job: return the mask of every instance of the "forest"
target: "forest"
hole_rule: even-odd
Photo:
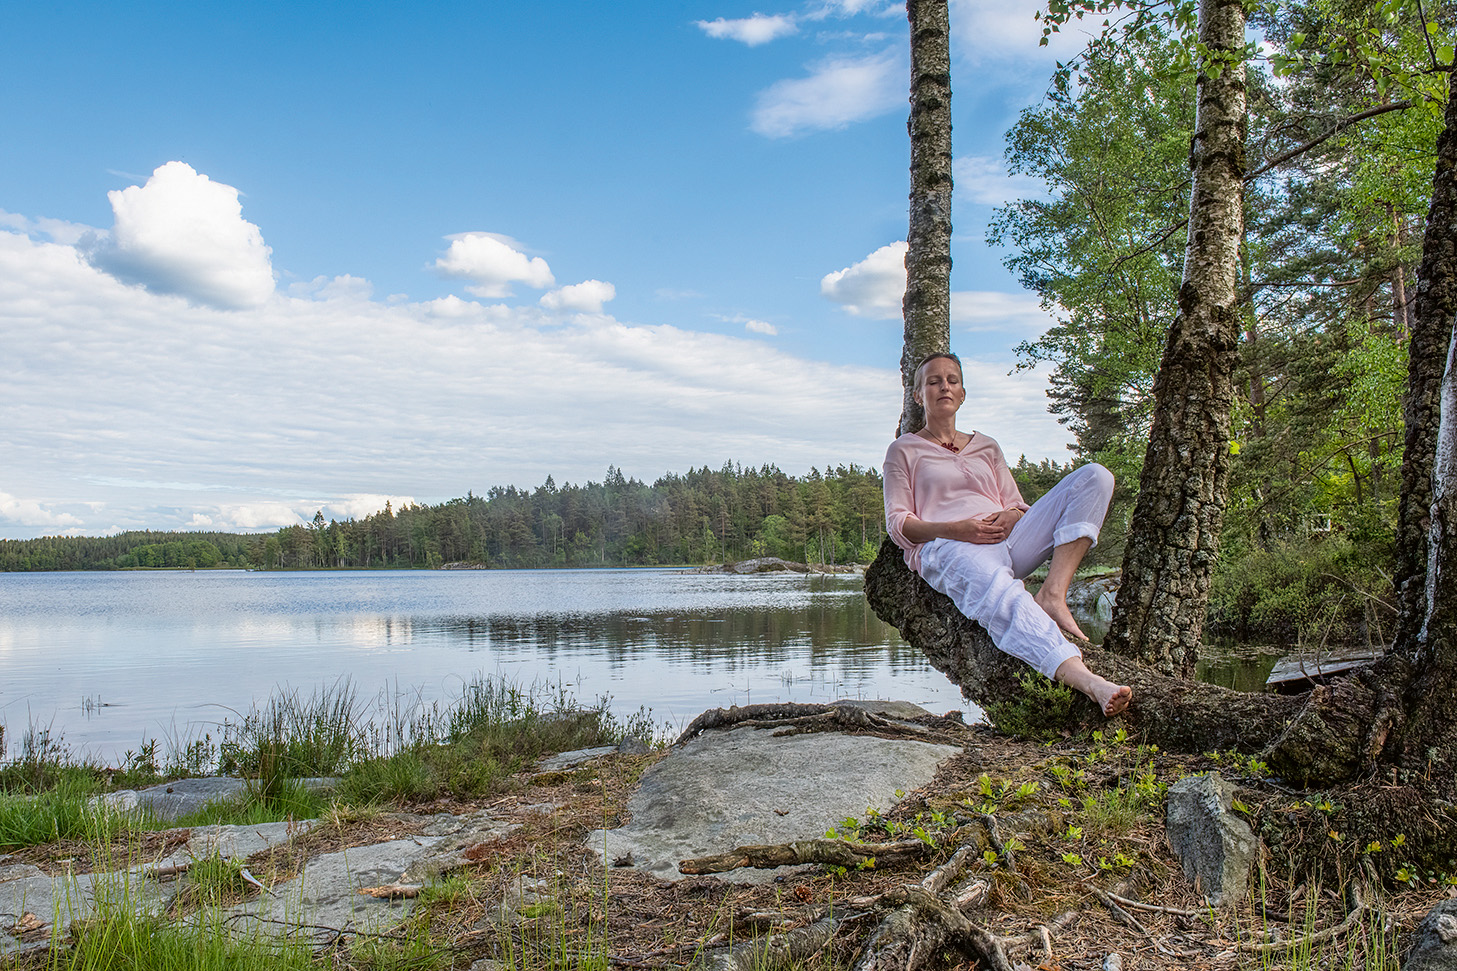
[[[455,562],[497,568],[550,568],[708,564],[768,556],[821,565],[871,561],[885,532],[879,470],[842,466],[793,478],[770,464],[755,468],[728,463],[718,470],[705,468],[661,476],[650,486],[610,466],[603,481],[558,487],[551,477],[532,491],[502,486],[439,504],[390,507],[363,519],[326,520],[320,511],[311,522],[261,534],[130,532],[101,537],[52,537],[30,540],[0,540],[0,570],[17,571],[232,567],[258,569],[429,568]],[[1069,469],[1049,461],[1034,463],[1022,458],[1014,471],[1029,499],[1039,495]]]

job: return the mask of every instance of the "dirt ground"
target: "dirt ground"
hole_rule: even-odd
[[[766,885],[746,886],[702,876],[666,884],[626,867],[604,866],[580,842],[586,832],[622,823],[635,781],[657,755],[618,756],[539,786],[523,778],[523,791],[497,803],[496,809],[551,800],[563,807],[550,816],[523,817],[524,829],[476,849],[475,862],[421,902],[431,935],[463,959],[545,953],[597,955],[616,968],[656,968],[688,965],[714,949],[783,934],[826,919],[836,922],[830,945],[799,967],[850,968],[887,910],[874,899],[922,879],[964,845],[976,852],[964,878],[983,882],[985,901],[965,915],[1004,941],[1010,961],[1046,971],[1103,968],[1116,953],[1124,970],[1165,968],[1395,968],[1411,932],[1432,905],[1457,893],[1442,874],[1383,887],[1338,872],[1318,880],[1290,874],[1267,852],[1258,864],[1249,899],[1223,912],[1209,909],[1185,879],[1168,847],[1163,826],[1162,793],[1173,781],[1196,772],[1221,771],[1253,805],[1291,797],[1261,782],[1258,764],[1230,755],[1170,756],[1116,735],[1047,744],[1011,740],[983,727],[960,727],[965,751],[944,764],[932,784],[906,795],[892,812],[839,824],[835,838],[867,842],[920,839],[935,846],[917,863],[859,869],[807,866]],[[501,906],[524,882],[539,888],[536,903],[505,916]],[[973,953],[946,947],[937,963],[948,968],[979,967]]]

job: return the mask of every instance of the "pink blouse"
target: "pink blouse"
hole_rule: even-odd
[[[926,522],[946,522],[990,515],[1008,508],[1027,510],[999,445],[989,436],[974,432],[971,441],[957,454],[912,432],[899,437],[889,446],[883,468],[884,498],[887,528],[892,540],[905,551],[905,559],[911,570],[919,571],[921,544],[912,543],[902,531],[906,519],[912,516]]]

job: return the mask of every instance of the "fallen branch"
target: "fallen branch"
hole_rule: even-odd
[[[418,896],[424,885],[394,883],[380,886],[358,889],[356,893],[380,899],[412,899]]]
[[[880,863],[896,863],[923,858],[935,851],[933,847],[919,839],[891,843],[871,844],[828,839],[817,839],[768,845],[745,845],[723,854],[679,861],[678,872],[691,875],[722,873],[745,867],[765,869],[791,865],[816,864],[853,868]]]
[[[825,949],[833,938],[839,922],[832,919],[824,919],[781,935],[772,935],[761,940],[748,942],[706,957],[693,966],[702,971],[779,971],[806,960]]]
[[[1310,945],[1333,939],[1346,933],[1367,910],[1358,890],[1352,886],[1350,890],[1352,906],[1346,918],[1338,925],[1294,939],[1281,941],[1268,939],[1263,941],[1247,942],[1236,942],[1235,946],[1237,950],[1253,953],[1266,953],[1285,950],[1298,951],[1303,950]]]
[[[833,723],[842,727],[914,735],[932,734],[926,728],[898,720],[884,718],[856,705],[841,705],[774,703],[713,709],[706,711],[693,720],[673,744],[680,745],[709,729],[727,729],[739,727],[789,727],[819,723]]]
[[[1149,912],[1181,917],[1193,917],[1200,916],[1202,912],[1146,903],[1130,899],[1113,892],[1104,892],[1113,900],[1125,907]]]

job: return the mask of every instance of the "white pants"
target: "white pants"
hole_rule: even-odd
[[[1095,543],[1112,495],[1113,475],[1099,464],[1087,464],[1067,475],[1024,514],[1003,543],[976,544],[940,538],[925,545],[920,551],[920,574],[931,586],[951,598],[961,613],[985,627],[997,647],[1052,678],[1060,665],[1069,658],[1082,656],[1076,647],[1065,639],[1059,627],[1029,594],[1021,580],[1049,558],[1054,547],[1086,537]]]

